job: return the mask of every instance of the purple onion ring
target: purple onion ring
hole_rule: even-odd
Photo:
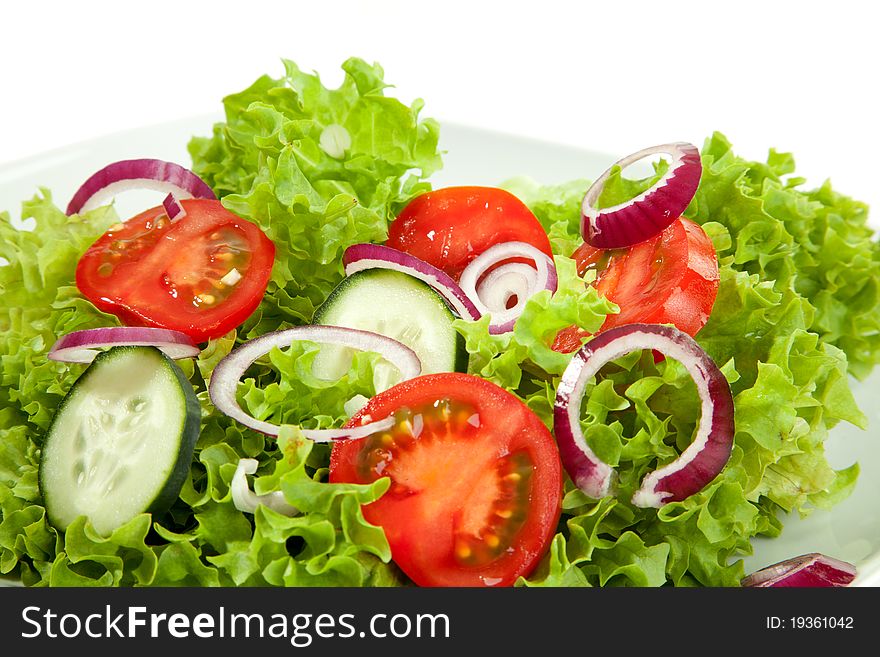
[[[146,327],[105,327],[71,332],[58,339],[47,355],[49,359],[62,362],[89,363],[95,358],[101,348],[120,346],[153,346],[158,348],[170,358],[177,359],[196,357],[201,351],[187,335],[170,329]]]
[[[650,188],[629,201],[608,208],[598,209],[597,202],[611,173],[613,166],[604,172],[589,188],[583,200],[582,209],[581,232],[584,240],[592,246],[603,249],[625,248],[644,241],[660,233],[681,216],[695,195],[702,175],[702,166],[699,151],[694,145],[684,142],[676,142],[645,149],[632,154],[616,162],[614,166],[623,168],[652,155],[667,154],[673,159],[665,174]]]
[[[116,195],[127,190],[142,189],[154,190],[167,194],[172,193],[179,199],[197,198],[206,199],[216,199],[215,194],[207,184],[193,172],[178,164],[156,159],[135,159],[115,162],[98,171],[88,178],[76,192],[69,203],[66,212],[68,216],[89,211],[110,201]]]
[[[580,425],[581,404],[586,384],[606,363],[636,350],[653,349],[681,362],[693,379],[701,400],[701,416],[694,440],[676,460],[646,475],[632,499],[634,506],[658,508],[669,502],[682,500],[699,491],[720,473],[730,456],[734,437],[734,406],[729,384],[714,362],[690,336],[674,327],[650,324],[628,324],[599,333],[576,352],[561,378],[554,407],[554,429],[562,461],[573,482],[588,495],[597,499],[610,493],[614,470],[598,458],[587,444]]]

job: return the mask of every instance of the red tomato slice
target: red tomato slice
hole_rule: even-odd
[[[444,188],[423,194],[413,199],[390,225],[387,245],[415,256],[439,268],[457,280],[468,263],[493,245],[509,241],[517,241],[529,243],[552,257],[551,247],[546,233],[537,218],[517,197],[502,189],[489,187],[466,186]]]
[[[183,332],[198,342],[223,335],[240,325],[258,306],[266,290],[274,260],[275,246],[257,226],[226,210],[218,200],[182,200],[186,216],[171,222],[162,206],[152,208],[124,223],[113,226],[86,251],[77,265],[76,280],[80,292],[100,309],[118,316],[126,324],[167,328]]]
[[[718,264],[713,244],[701,227],[688,219],[681,218],[655,237],[624,250],[604,251],[584,243],[573,255],[582,276],[589,268],[598,269],[597,291],[620,307],[619,314],[609,315],[600,330],[631,323],[670,323],[693,337],[707,322],[716,298],[719,283]],[[582,339],[587,333],[572,326],[558,334],[553,346],[555,350],[566,353],[579,348]]]
[[[416,377],[375,396],[348,424],[354,427],[364,423],[365,415],[376,421],[394,414],[398,421],[392,430],[363,439],[335,443],[331,456],[330,482],[368,483],[386,475],[391,478],[391,488],[381,499],[362,508],[367,520],[384,528],[396,564],[419,586],[507,586],[531,572],[547,550],[559,520],[562,488],[562,472],[558,450],[550,433],[537,416],[517,398],[491,382],[467,374],[447,373]]]

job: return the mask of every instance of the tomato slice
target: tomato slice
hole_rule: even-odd
[[[368,483],[386,475],[391,478],[391,488],[382,498],[362,508],[366,519],[384,528],[395,562],[419,586],[509,586],[520,576],[529,574],[547,550],[559,520],[562,488],[562,472],[558,450],[550,433],[537,416],[516,397],[487,380],[458,372],[419,376],[376,395],[348,424],[358,427],[368,415],[373,421],[394,415],[397,423],[391,430],[370,437],[336,443],[331,454],[330,482]]]
[[[444,271],[456,280],[469,262],[495,244],[510,241],[517,241],[529,243],[552,257],[552,252],[548,236],[538,220],[525,204],[512,194],[500,188],[472,186],[443,188],[420,195],[411,201],[390,225],[387,245],[415,256]]]
[[[275,246],[257,226],[228,211],[216,200],[190,199],[181,201],[187,215],[171,222],[162,206],[150,209],[123,223],[113,226],[90,247],[80,259],[76,272],[76,282],[80,292],[100,309],[116,315],[126,324],[167,328],[183,332],[198,342],[223,335],[240,325],[258,306],[266,290],[274,260]]]
[[[631,323],[670,323],[693,337],[707,322],[716,298],[719,283],[718,264],[713,244],[699,225],[685,218],[681,218],[655,237],[624,250],[604,251],[583,243],[573,255],[581,275],[591,268],[599,271],[595,284],[600,294],[620,306],[620,313],[608,316],[600,330]],[[555,350],[567,353],[580,347],[581,338],[588,334],[574,326],[559,332],[553,346]]]

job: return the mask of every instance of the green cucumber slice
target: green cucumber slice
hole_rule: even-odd
[[[418,355],[422,365],[422,374],[467,370],[468,358],[464,339],[451,324],[458,317],[448,306],[441,296],[426,283],[405,273],[377,268],[360,271],[345,278],[314,313],[313,324],[341,326],[375,332],[397,340],[409,347]],[[317,376],[336,380],[347,372],[351,363],[352,349],[328,345],[323,347],[312,365]],[[373,376],[377,393],[400,381],[396,369],[383,363]]]
[[[50,522],[58,529],[64,530],[79,516],[87,516],[97,532],[105,536],[141,512],[162,513],[176,500],[189,470],[200,428],[200,405],[191,384],[177,365],[155,347],[118,346],[99,354],[73,386],[59,407],[44,441],[40,466],[40,485]]]

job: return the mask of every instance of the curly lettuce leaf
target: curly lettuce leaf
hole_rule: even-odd
[[[343,277],[341,257],[346,247],[357,242],[383,242],[387,236],[387,224],[410,198],[429,189],[425,179],[442,166],[437,149],[439,127],[435,120],[418,118],[424,103],[418,99],[410,107],[384,94],[383,69],[353,57],[344,63],[345,79],[337,90],[325,88],[316,74],[303,73],[293,62],[284,60],[285,75],[277,80],[264,75],[250,87],[224,99],[226,121],[215,126],[212,137],[193,138],[189,146],[194,170],[207,181],[230,210],[257,223],[276,244],[276,258],[269,288],[261,306],[239,334],[251,338],[284,325],[309,323],[314,311]]]
[[[22,219],[34,221],[33,230],[18,230],[7,212],[0,213],[0,256],[8,263],[0,268],[0,364],[0,409],[13,408],[20,419],[40,429],[46,429],[57,406],[71,385],[67,366],[47,359],[46,354],[58,337],[71,331],[118,324],[116,318],[103,313],[80,295],[74,284],[76,265],[80,256],[117,218],[111,207],[100,208],[81,216],[68,217],[52,201],[51,193],[43,188],[40,195],[22,204]]]
[[[704,170],[700,186],[686,215],[699,223],[722,223],[730,235],[730,242],[718,246],[719,259],[727,261],[737,271],[756,275],[780,293],[794,292],[808,303],[806,328],[846,354],[849,373],[863,379],[880,359],[880,248],[868,223],[868,206],[835,191],[827,181],[818,189],[802,191],[803,180],[789,175],[795,171],[792,155],[771,150],[766,163],[749,161],[734,154],[730,142],[718,132],[706,140],[702,153]]]

